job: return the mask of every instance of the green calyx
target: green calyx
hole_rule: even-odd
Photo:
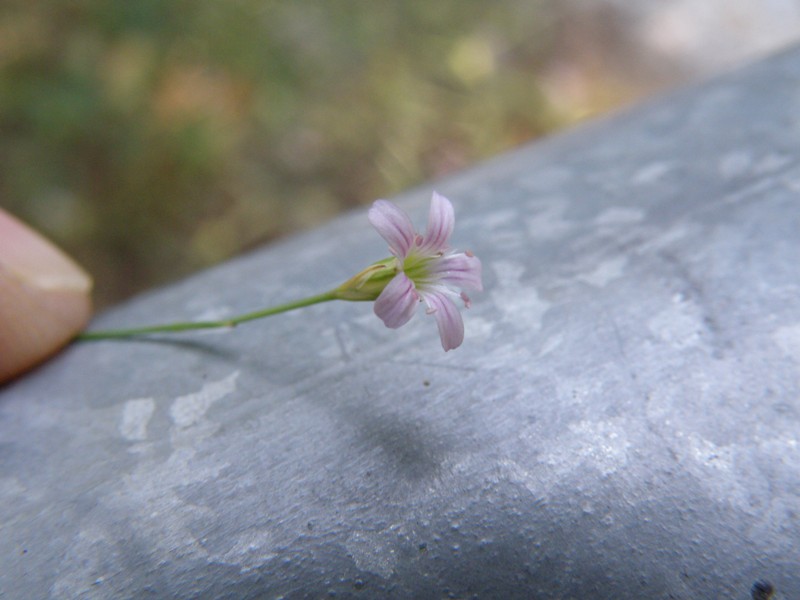
[[[335,298],[340,300],[357,301],[374,301],[398,272],[398,266],[396,257],[391,257],[372,264],[350,279],[332,291]]]

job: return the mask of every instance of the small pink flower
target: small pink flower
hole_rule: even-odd
[[[374,312],[390,328],[398,328],[410,320],[419,301],[425,301],[427,312],[436,318],[442,345],[445,351],[456,348],[463,342],[464,324],[454,298],[460,298],[468,309],[471,303],[463,290],[459,294],[455,289],[482,291],[480,260],[470,253],[455,253],[446,245],[454,227],[454,209],[448,198],[433,192],[427,228],[424,235],[417,234],[407,214],[389,201],[379,200],[374,203],[368,214],[370,222],[387,242],[396,262],[396,274],[375,300]]]

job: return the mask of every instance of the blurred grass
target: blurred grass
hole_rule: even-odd
[[[4,0],[0,8],[0,200],[3,206],[46,233],[77,258],[96,278],[96,301],[101,306],[208,265],[296,229],[312,226],[341,211],[462,167],[554,129],[572,117],[548,104],[539,76],[554,47],[552,3],[517,0],[486,2],[465,0],[358,2],[349,1],[157,0]]]

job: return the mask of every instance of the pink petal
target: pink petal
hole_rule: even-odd
[[[431,274],[436,275],[440,283],[463,289],[482,291],[482,266],[480,261],[477,257],[468,255],[464,253],[457,253],[444,256],[432,262],[429,267]]]
[[[394,255],[402,258],[406,256],[415,239],[415,232],[411,221],[408,215],[391,202],[384,200],[376,200],[368,213],[368,219],[373,226],[388,243],[391,251]]]
[[[429,292],[424,294],[424,299],[429,308],[428,312],[434,315],[436,319],[443,349],[446,351],[457,348],[463,342],[464,334],[464,327],[462,318],[458,309],[450,298],[439,292]]]
[[[453,206],[447,198],[433,191],[427,228],[423,239],[422,246],[428,250],[439,251],[446,249],[448,240],[453,231],[455,222]]]
[[[374,303],[374,312],[384,323],[388,328],[397,328],[408,322],[413,315],[419,298],[413,283],[402,271],[396,275],[383,290]]]

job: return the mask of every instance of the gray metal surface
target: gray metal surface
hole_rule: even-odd
[[[0,596],[11,598],[676,598],[750,598],[753,584],[774,586],[776,599],[800,597],[800,53],[798,49],[737,73],[507,155],[436,186],[457,206],[455,244],[483,258],[485,289],[465,316],[468,335],[462,348],[443,354],[432,318],[421,314],[398,331],[387,330],[365,303],[331,303],[223,332],[163,336],[155,340],[81,343],[0,392]],[[234,314],[325,290],[388,253],[362,212],[145,296],[98,318],[95,328]],[[430,189],[408,193],[400,202],[422,225]]]

